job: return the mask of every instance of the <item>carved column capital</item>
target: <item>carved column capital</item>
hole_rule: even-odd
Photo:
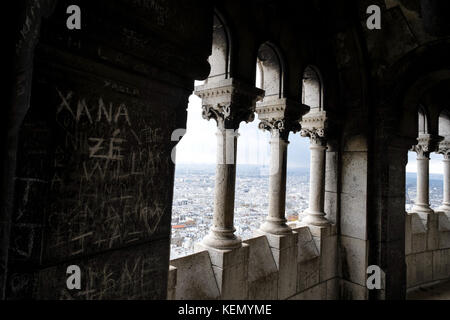
[[[195,94],[202,99],[202,117],[208,120],[213,119],[217,122],[218,127],[224,129],[238,129],[241,121],[250,122],[255,118],[254,114],[256,106],[256,101],[263,99],[264,91],[252,86],[247,85],[233,79],[227,79],[219,82],[209,83],[196,87]]]
[[[442,139],[442,137],[435,136],[428,134],[419,134],[419,136],[417,139],[417,144],[413,146],[412,145],[411,151],[413,151],[417,153],[418,158],[428,158],[430,157],[430,153],[434,152],[438,150],[439,143]]]
[[[448,140],[444,140],[446,141],[442,141],[439,145],[438,153],[439,153],[443,155],[445,160],[450,160],[450,141]]]
[[[268,97],[261,102],[257,102],[256,112],[261,122],[259,126],[259,129],[271,131],[277,130],[282,138],[287,141],[290,132],[298,132],[301,128],[299,121],[302,115],[303,114],[308,111],[308,107],[297,102],[286,98]]]
[[[326,143],[325,130],[322,128],[318,129],[314,128],[315,129],[302,129],[299,134],[303,137],[309,137],[310,139],[312,144],[317,145],[323,145]]]
[[[327,116],[325,111],[318,111],[316,112],[312,112],[304,116],[300,122],[302,129],[299,134],[303,137],[309,137],[312,144],[317,145],[325,145],[326,143]]]

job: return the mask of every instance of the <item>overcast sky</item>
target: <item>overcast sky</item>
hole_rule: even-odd
[[[207,121],[201,117],[201,99],[193,95],[189,98],[187,129],[186,134],[177,146],[176,161],[180,164],[214,164],[216,160],[216,124],[214,120]],[[266,131],[259,130],[258,125],[259,121],[257,117],[252,123],[241,123],[239,131],[237,164],[249,164],[268,165],[270,148],[269,143],[270,134]],[[290,133],[290,144],[288,150],[288,167],[309,167],[309,139],[300,137],[299,133],[295,134]],[[430,173],[437,173],[442,174],[442,155],[432,154],[430,164]],[[409,151],[408,158],[408,164],[406,168],[406,172],[416,172],[416,158],[415,153]]]
[[[216,160],[216,122],[213,120],[208,121],[202,118],[201,111],[201,99],[193,95],[189,99],[187,130],[185,135],[177,146],[176,159],[177,163],[184,164],[214,164]],[[239,130],[237,164],[249,164],[268,165],[270,152],[269,142],[270,136],[269,132],[258,129],[259,121],[257,117],[252,123],[241,123]],[[309,142],[307,138],[303,138],[298,134],[290,134],[290,143],[288,151],[288,165],[291,167],[307,167],[309,163]]]

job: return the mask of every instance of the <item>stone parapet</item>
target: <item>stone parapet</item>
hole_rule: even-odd
[[[168,299],[246,299],[250,300],[317,299],[339,299],[341,281],[338,277],[337,238],[335,225],[324,227],[298,226],[293,228],[293,233],[288,235],[270,235],[257,232],[255,237],[244,241],[242,248],[231,250],[219,250],[208,248],[203,248],[201,244],[196,247],[197,253],[171,261],[172,268],[176,267],[176,273],[171,268]]]
[[[450,214],[436,211],[435,213],[426,215],[414,213],[407,213],[406,219],[405,240],[405,249],[407,269],[407,285],[408,293],[422,287],[432,285],[450,279]]]

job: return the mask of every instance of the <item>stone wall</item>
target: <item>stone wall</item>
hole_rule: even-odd
[[[31,30],[39,40],[32,55],[24,55],[23,67],[31,71],[21,76],[28,85],[16,90],[18,95],[29,96],[29,101],[22,100],[13,103],[11,120],[17,128],[11,150],[18,157],[7,160],[15,175],[8,186],[0,188],[3,200],[5,189],[14,201],[8,208],[7,228],[2,224],[0,264],[0,293],[11,299],[165,299],[170,245],[170,229],[174,167],[171,154],[176,144],[171,135],[175,130],[185,128],[188,99],[192,92],[195,79],[204,79],[209,73],[208,57],[210,53],[213,7],[205,1],[77,1],[82,10],[82,29],[74,32],[65,28],[66,9],[72,2],[63,0],[54,3],[52,13],[44,14],[39,11],[47,1],[24,2],[23,30]],[[81,290],[68,290],[66,286],[66,268],[76,264],[82,271]],[[23,34],[17,44],[18,48],[28,41]],[[30,21],[40,14],[44,17],[32,25]],[[24,119],[17,115],[20,108]],[[10,199],[1,203],[2,209]]]
[[[407,269],[407,285],[408,291],[412,291],[420,287],[434,284],[446,280],[450,279],[450,214],[442,212],[435,212],[434,214],[422,215],[415,213],[407,213],[406,220],[406,234],[405,249]]]

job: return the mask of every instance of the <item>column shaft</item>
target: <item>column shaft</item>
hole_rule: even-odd
[[[432,212],[429,201],[429,157],[425,155],[418,155],[417,160],[417,194],[415,203],[412,210],[413,212],[424,213],[428,213]]]
[[[442,211],[449,212],[450,210],[450,159],[445,158],[443,161],[443,201],[442,205],[439,209]]]
[[[286,225],[285,211],[286,195],[287,158],[287,147],[289,143],[281,137],[278,130],[273,130],[270,144],[271,148],[271,152],[269,184],[269,211],[268,216],[262,225],[260,230],[267,233],[279,235],[291,233],[291,229]]]
[[[215,197],[214,208],[213,225],[210,232],[202,242],[206,246],[218,249],[228,249],[239,248],[241,245],[241,239],[235,236],[234,219],[235,184],[236,174],[237,134],[234,130],[219,128],[217,134],[217,159],[215,189]]]
[[[318,226],[323,226],[329,224],[328,220],[325,217],[324,206],[325,184],[325,165],[326,147],[320,144],[312,143],[310,148],[311,152],[310,169],[310,179],[309,202],[309,207],[306,211],[307,216],[302,221],[306,223]]]

